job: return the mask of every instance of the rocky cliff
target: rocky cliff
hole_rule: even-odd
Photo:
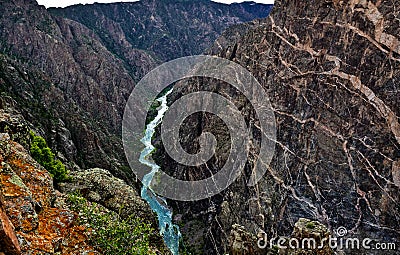
[[[318,221],[327,227],[334,237],[337,229],[342,226],[348,230],[347,237],[370,238],[376,241],[400,243],[400,185],[399,181],[400,143],[400,36],[400,3],[395,1],[375,1],[359,0],[345,1],[327,0],[295,1],[277,0],[270,17],[240,29],[233,29],[218,40],[225,43],[213,47],[213,52],[239,63],[255,76],[267,92],[276,118],[277,138],[274,157],[269,165],[265,165],[267,173],[255,187],[246,186],[259,152],[259,123],[252,107],[233,87],[221,82],[202,79],[179,84],[174,90],[171,101],[185,94],[200,90],[209,90],[223,95],[235,103],[247,120],[254,136],[248,162],[242,176],[224,192],[209,199],[196,202],[175,202],[174,206],[177,218],[184,226],[181,230],[193,254],[224,254],[232,251],[229,242],[238,236],[238,224],[242,226],[241,231],[255,236],[264,230],[268,237],[290,236],[299,218],[306,218]],[[160,149],[157,160],[169,174],[186,180],[206,177],[220,170],[226,160],[230,137],[225,125],[218,118],[205,114],[186,119],[181,128],[181,144],[187,151],[196,152],[200,146],[194,142],[202,130],[214,133],[221,145],[220,150],[205,166],[190,168],[177,164]],[[346,254],[376,254],[371,250],[365,251],[344,249]],[[248,254],[245,248],[238,252],[235,247],[235,254]],[[274,251],[265,249],[254,253],[261,254]],[[388,254],[397,254],[398,250]]]
[[[108,5],[96,5],[76,6],[65,9],[55,9],[50,12],[32,0],[12,0],[0,2],[0,38],[1,64],[0,88],[4,96],[9,96],[20,102],[21,113],[35,125],[41,135],[47,139],[51,147],[59,152],[61,158],[65,158],[64,162],[71,162],[74,168],[102,167],[110,170],[115,175],[130,181],[133,177],[126,163],[120,140],[122,114],[128,96],[138,80],[153,67],[162,60],[186,54],[199,53],[211,45],[212,40],[228,25],[262,16],[269,12],[270,6],[248,4],[231,6],[202,1],[193,3],[185,1],[146,1],[135,3],[120,3]],[[177,16],[182,23],[176,23]]]
[[[50,142],[51,147],[58,150],[69,161],[76,162],[79,166],[84,168],[96,166],[110,169],[120,176],[124,176],[117,162],[124,162],[123,155],[118,136],[120,128],[121,114],[125,100],[135,83],[133,77],[123,68],[123,64],[99,42],[98,38],[86,27],[76,22],[52,17],[44,7],[38,6],[35,1],[15,0],[0,3],[0,9],[3,14],[0,19],[0,48],[3,54],[1,61],[1,79],[0,86],[4,96],[9,96],[20,102],[19,106],[22,113],[26,117],[34,122],[36,127],[42,129],[40,133]],[[141,66],[143,74],[151,63],[151,58]]]
[[[53,8],[49,9],[51,13],[82,23],[92,30],[98,35],[109,50],[128,62],[129,66],[138,66],[132,59],[129,49],[140,49],[149,53],[157,59],[161,61],[171,60],[180,57],[203,53],[226,28],[234,24],[250,21],[259,18],[267,17],[272,7],[271,5],[257,4],[252,2],[236,3],[228,5],[205,0],[186,1],[178,0],[144,0],[131,3],[98,4],[90,5],[76,5],[64,8]]]

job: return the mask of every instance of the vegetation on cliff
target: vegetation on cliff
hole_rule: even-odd
[[[97,204],[89,202],[78,193],[73,193],[68,196],[68,202],[70,203],[73,210],[79,213],[79,219],[80,223],[89,227],[92,231],[92,236],[91,240],[94,246],[99,249],[105,254],[124,255],[149,255],[156,254],[156,252],[152,249],[150,244],[152,235],[155,230],[151,226],[151,224],[147,223],[133,215],[123,219],[119,214],[107,210],[103,207]]]
[[[70,181],[71,177],[68,175],[68,171],[63,163],[59,160],[55,158],[55,154],[52,151],[48,146],[44,138],[35,134],[32,130],[30,133],[31,139],[30,153],[35,160],[47,170],[54,179],[55,183],[61,182]]]

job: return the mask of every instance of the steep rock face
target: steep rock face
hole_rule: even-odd
[[[123,63],[105,48],[94,34],[84,26],[74,21],[53,18],[44,7],[38,6],[34,1],[15,0],[0,3],[0,9],[3,14],[0,20],[0,35],[1,39],[0,48],[4,54],[1,59],[1,91],[5,92],[4,96],[10,96],[20,103],[22,113],[37,127],[43,128],[43,133],[53,148],[59,150],[70,161],[78,163],[82,167],[98,166],[110,169],[121,177],[127,174],[121,171],[120,166],[124,159],[120,141],[118,137],[125,100],[129,94],[135,83],[133,77],[123,68]],[[142,67],[141,73],[147,72],[146,64],[151,65],[151,57]]]
[[[270,165],[266,167],[267,173],[255,187],[248,187],[247,183],[259,150],[259,142],[256,137],[243,175],[223,193],[207,200],[196,202],[175,203],[175,209],[183,225],[183,236],[193,236],[199,232],[203,233],[204,250],[194,251],[199,254],[221,254],[230,250],[228,239],[235,223],[241,225],[250,233],[266,232],[268,237],[289,236],[298,218],[307,218],[319,221],[332,232],[342,226],[349,230],[348,237],[370,238],[378,241],[399,243],[400,223],[400,200],[399,170],[400,150],[399,122],[400,110],[400,47],[399,2],[358,0],[350,1],[300,1],[278,0],[270,17],[249,29],[234,36],[236,43],[226,43],[226,48],[219,52],[219,56],[231,59],[248,69],[258,80],[267,92],[275,114],[277,129],[277,139],[274,157]],[[239,92],[225,84],[203,79],[178,85],[174,91],[173,99],[197,90],[208,90],[220,93],[235,103],[246,117],[255,135],[259,132],[257,120],[248,102],[244,104]],[[201,129],[218,134],[218,141],[225,145],[230,138],[222,122],[208,114],[204,116],[198,115],[185,121],[181,129],[181,144],[189,151],[195,152],[199,146],[194,142]],[[157,160],[167,172],[183,179],[208,176],[210,171],[214,173],[222,168],[227,153],[217,154],[206,167],[188,168],[177,164],[160,150]],[[346,250],[346,254],[359,254],[360,250]],[[195,221],[197,228],[191,228]]]
[[[124,104],[124,98],[134,86],[133,78],[123,69],[121,61],[116,58],[102,45],[91,31],[81,24],[68,20],[53,18],[43,7],[39,6],[33,1],[16,0],[2,3],[0,7],[3,14],[1,22],[0,35],[2,39],[1,47],[10,55],[27,60],[31,66],[44,72],[51,80],[59,88],[85,111],[90,113],[97,119],[105,119],[107,126],[110,130],[118,130],[119,115],[117,113],[122,111]],[[105,109],[99,111],[99,105]]]
[[[9,132],[14,139],[26,147],[26,138],[29,132],[21,130],[18,126],[26,122],[25,127],[36,131],[46,138],[52,148],[58,152],[58,157],[68,164],[70,169],[79,169],[95,165],[110,169],[117,175],[125,178],[127,174],[117,169],[117,162],[124,162],[123,154],[119,138],[100,123],[104,121],[96,120],[94,116],[84,110],[72,99],[50,81],[48,76],[28,66],[19,60],[14,60],[4,55],[0,55],[0,77],[1,107],[4,112],[0,125],[4,132]]]
[[[158,60],[165,61],[188,55],[202,54],[225,29],[231,25],[256,19],[266,17],[269,13],[272,7],[271,5],[258,4],[249,2],[228,5],[204,0],[190,1],[174,0],[144,0],[139,2],[129,3],[101,4],[87,5],[77,5],[64,8],[50,8],[52,13],[77,21],[92,29],[99,36],[110,51],[115,53],[131,65],[136,66],[135,59],[131,57],[130,49],[141,49],[152,53]]]

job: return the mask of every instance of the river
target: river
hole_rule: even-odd
[[[179,255],[179,241],[181,237],[181,234],[178,226],[172,223],[172,212],[169,208],[165,199],[156,195],[151,189],[150,184],[156,172],[160,170],[160,166],[154,163],[151,158],[151,154],[155,148],[152,144],[152,138],[155,132],[156,127],[161,123],[165,113],[168,109],[167,100],[167,96],[172,92],[172,88],[164,95],[156,99],[160,104],[157,115],[146,127],[144,136],[140,141],[146,146],[141,152],[139,160],[141,163],[151,167],[151,171],[145,175],[142,181],[143,185],[141,192],[141,197],[147,201],[153,211],[157,214],[158,218],[160,234],[162,235],[167,246],[174,255]]]

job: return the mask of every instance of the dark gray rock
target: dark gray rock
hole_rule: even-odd
[[[258,80],[267,92],[274,110],[277,126],[277,141],[273,161],[266,167],[267,173],[255,187],[248,187],[247,182],[258,156],[259,144],[257,117],[248,102],[243,105],[243,97],[234,89],[220,82],[200,79],[179,84],[174,90],[171,100],[198,90],[207,90],[219,93],[230,99],[246,117],[255,136],[244,174],[224,192],[207,200],[192,202],[171,202],[178,213],[182,215],[183,225],[199,221],[204,228],[193,230],[183,228],[183,235],[190,236],[199,231],[206,233],[203,240],[205,247],[199,254],[219,254],[229,252],[228,236],[234,224],[240,224],[249,234],[264,230],[269,237],[289,236],[299,218],[306,218],[320,222],[332,232],[342,226],[351,231],[354,237],[399,243],[400,223],[399,177],[400,140],[399,109],[400,97],[400,47],[399,2],[387,1],[299,1],[279,0],[276,4],[270,17],[253,26],[243,34],[237,33],[233,37],[236,42],[221,50],[217,55],[233,60],[249,70]],[[163,169],[170,174],[187,180],[206,177],[223,167],[230,138],[222,122],[208,114],[195,116],[187,119],[181,129],[181,144],[188,151],[194,152],[198,149],[197,138],[201,130],[215,133],[222,148],[206,166],[188,168],[177,164],[164,153],[160,145],[156,156]],[[359,250],[346,250],[345,254],[359,254]],[[216,211],[207,212],[210,207],[216,207]]]
[[[90,5],[76,5],[64,8],[49,8],[51,13],[82,23],[95,32],[110,51],[115,53],[129,64],[127,68],[135,72],[134,67],[138,66],[137,61],[141,57],[131,57],[131,51],[140,49],[144,52],[149,52],[158,60],[165,61],[188,55],[202,54],[226,28],[232,25],[253,20],[257,18],[265,18],[273,7],[271,5],[259,4],[251,2],[237,3],[228,5],[207,0],[194,0],[190,1],[174,0],[144,0],[131,3],[96,4]]]

